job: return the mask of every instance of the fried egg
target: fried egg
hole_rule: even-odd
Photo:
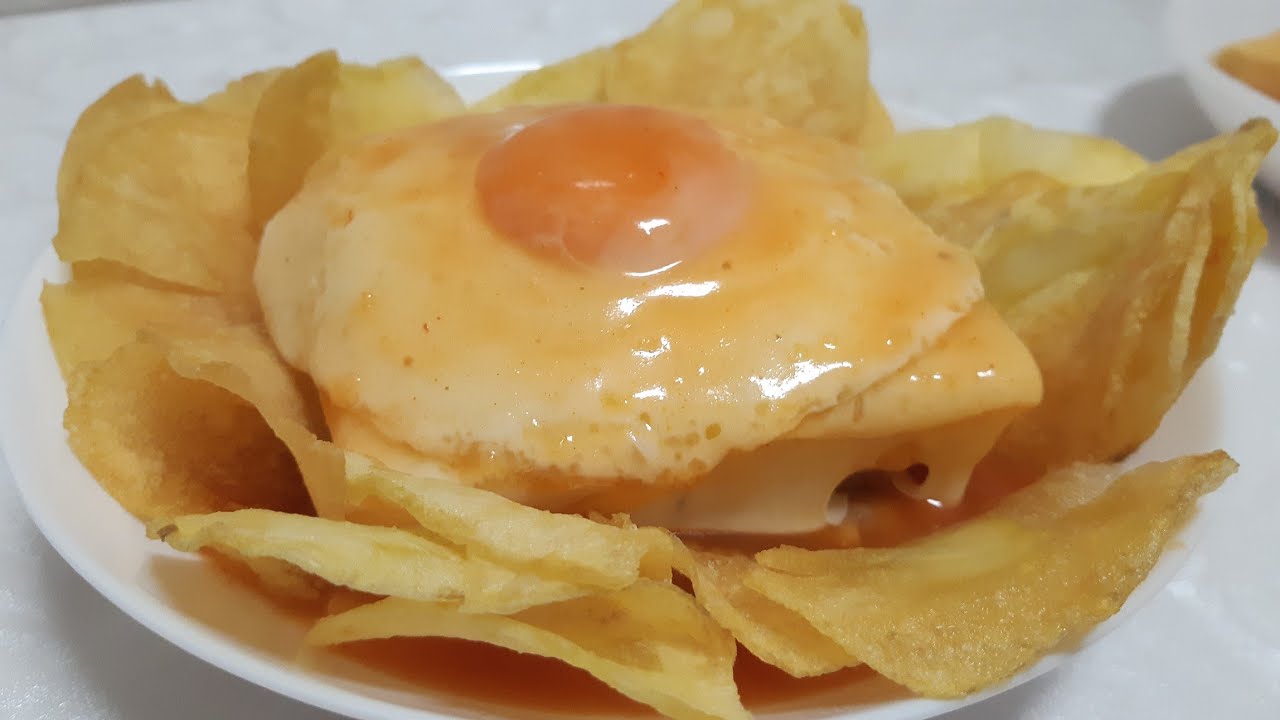
[[[1039,402],[1039,375],[1027,351],[986,304],[973,257],[938,237],[879,182],[864,173],[851,146],[793,131],[755,114],[684,112],[640,106],[567,105],[468,115],[382,137],[332,155],[314,167],[300,193],[266,226],[254,277],[269,329],[285,359],[314,378],[336,443],[402,470],[440,473],[548,510],[633,512],[641,521],[675,528],[791,533],[826,523],[829,497],[842,479],[860,468],[926,463],[938,469],[920,491],[953,498],[962,492],[968,473],[1016,411]]]

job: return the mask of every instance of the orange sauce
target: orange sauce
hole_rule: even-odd
[[[424,693],[561,716],[607,715],[653,717],[652,709],[626,698],[589,674],[554,659],[514,652],[497,646],[449,638],[394,638],[356,642],[327,650],[421,689]],[[904,543],[979,515],[993,507],[1002,498],[1028,484],[1026,476],[987,462],[977,467],[963,503],[943,509],[901,494],[889,483],[864,485],[855,490],[858,501],[873,509],[857,526],[843,525],[804,535],[773,536],[688,534],[684,538],[693,545],[752,553],[786,544],[815,549],[864,546],[889,546]],[[734,675],[745,707],[756,712],[785,703],[790,709],[806,707],[805,699],[813,699],[815,708],[823,704],[819,697],[837,692],[864,705],[910,697],[910,693],[862,665],[815,678],[796,679],[764,662],[739,645]],[[265,593],[279,607],[311,621],[374,600],[378,597],[334,587],[324,611],[312,604],[287,601],[277,594]],[[241,564],[214,557],[218,567],[237,581],[266,590]],[[677,575],[676,583],[690,589]]]
[[[398,638],[351,643],[334,651],[436,695],[479,700],[516,709],[566,716],[607,714],[638,717],[655,715],[648,707],[624,697],[584,671],[547,658],[521,654],[503,648],[467,641],[437,638]],[[734,673],[745,706],[756,711],[784,702],[793,702],[858,683],[867,683],[870,692],[885,694],[885,699],[900,696],[893,685],[868,683],[878,676],[865,667],[851,668],[820,677],[796,679],[759,660],[740,646]]]
[[[652,710],[623,696],[589,674],[558,661],[470,641],[436,638],[398,638],[351,643],[334,651],[433,694],[482,701],[508,707],[566,716],[598,715],[653,716]],[[769,536],[691,534],[685,538],[693,544],[753,552],[784,544],[815,548],[894,545],[903,543],[984,513],[1005,496],[1027,484],[1025,478],[988,465],[978,467],[963,503],[944,509],[904,496],[889,484],[860,487],[858,500],[874,508],[859,526],[844,525],[805,535]],[[868,703],[908,697],[909,693],[862,665],[815,678],[796,679],[765,663],[740,646],[734,674],[746,708],[757,711],[785,703],[790,705],[837,691]],[[353,595],[329,609],[335,612],[371,598]]]

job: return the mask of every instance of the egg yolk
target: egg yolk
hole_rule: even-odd
[[[588,266],[631,273],[648,273],[672,267],[714,245],[740,222],[749,203],[750,183],[747,167],[712,127],[697,117],[649,107],[600,105],[565,109],[525,127],[486,152],[476,170],[476,191],[487,222],[507,238],[537,253],[566,256]]]

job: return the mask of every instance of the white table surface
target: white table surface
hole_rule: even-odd
[[[548,60],[640,28],[663,2],[473,2],[356,0],[188,0],[0,17],[0,316],[6,315],[19,281],[55,230],[54,178],[61,146],[79,111],[112,83],[135,71],[165,77],[182,96],[197,96],[250,69],[292,62],[318,49],[337,47],[348,57],[369,61],[409,51],[445,65],[506,59]],[[956,121],[999,111],[1050,126],[1107,133],[1156,158],[1212,133],[1161,45],[1159,0],[1049,2],[886,0],[865,3],[873,45],[873,73],[890,103]],[[1055,672],[989,701],[951,714],[949,720],[1084,718],[1280,719],[1280,467],[1251,467],[1244,456],[1245,469],[1204,506],[1204,533],[1178,577],[1129,622]],[[0,464],[0,718],[16,720],[210,720],[216,718],[323,720],[334,716],[276,696],[189,657],[136,624],[102,599],[53,552],[24,514],[5,468]],[[1280,437],[1273,414],[1258,419],[1268,437]],[[1280,249],[1271,247],[1261,262],[1280,265]],[[1280,226],[1273,208],[1267,220],[1274,233]],[[477,36],[483,16],[495,20]]]

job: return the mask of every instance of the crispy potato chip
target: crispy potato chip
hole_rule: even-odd
[[[700,610],[688,594],[669,584],[642,580],[628,588],[532,608],[511,616],[460,614],[443,605],[390,598],[319,620],[307,638],[315,645],[333,645],[361,640],[395,637],[449,637],[489,643],[521,652],[556,658],[588,672],[628,696],[676,719],[749,718],[739,699],[732,672],[736,648],[733,638]]]
[[[366,496],[373,495],[404,509],[429,536],[517,571],[591,587],[614,589],[629,585],[642,576],[666,580],[670,575],[670,542],[663,531],[597,523],[578,516],[551,513],[524,506],[493,493],[456,484],[447,479],[408,476],[382,468],[360,456],[319,440],[314,433],[324,428],[312,386],[284,363],[259,328],[233,327],[195,338],[179,338],[168,346],[167,361],[183,377],[206,381],[235,394],[253,405],[294,453],[319,515],[339,520]]]
[[[256,305],[251,276],[257,246],[248,233],[246,169],[248,126],[244,120],[191,105],[147,117],[112,134],[109,142],[86,159],[60,208],[58,234],[53,244],[65,262],[104,260],[127,266],[155,279],[202,291],[223,294],[246,306]]]
[[[1215,64],[1223,71],[1260,92],[1280,102],[1280,28],[1266,34],[1239,41],[1220,50],[1213,59]]]
[[[208,109],[243,118],[251,122],[262,96],[267,88],[279,76],[283,69],[271,69],[252,73],[229,83],[224,89],[205,98],[200,104]]]
[[[754,2],[735,0],[683,0],[668,10],[649,29],[618,44],[606,69],[605,84],[608,99],[613,102],[637,102],[723,108],[756,108],[791,127],[848,140],[855,140],[865,116],[870,89],[867,36],[860,11],[842,0],[765,0]]]
[[[1044,176],[1065,185],[1081,186],[1114,184],[1145,170],[1148,164],[1142,156],[1113,140],[1083,134],[1040,129],[1006,117],[991,117],[974,122],[947,128],[918,130],[899,134],[889,142],[867,150],[865,159],[868,169],[891,184],[906,203],[915,211],[929,211],[947,203],[964,201],[991,190],[994,186],[1015,176]]]
[[[193,552],[209,547],[227,555],[249,559],[269,558],[289,563],[328,582],[362,592],[423,601],[445,601],[461,612],[510,614],[533,606],[579,597],[589,591],[583,586],[522,575],[482,559],[467,557],[460,551],[403,530],[258,509],[246,509],[237,511],[163,518],[150,522],[148,532],[178,550]]]
[[[350,64],[341,65],[328,109],[329,135],[331,145],[338,145],[378,134],[421,124],[464,112],[464,104],[454,88],[431,68],[415,57],[404,57],[387,61],[372,67]]]
[[[317,432],[325,427],[314,388],[309,379],[295,371],[280,358],[263,328],[257,325],[240,325],[220,328],[213,332],[194,337],[179,336],[170,339],[167,358],[174,370],[184,376],[206,381],[224,388],[250,402],[267,416],[286,418]]]
[[[140,331],[151,330],[165,335],[200,334],[246,319],[231,317],[233,310],[213,296],[192,294],[158,284],[143,284],[145,279],[111,263],[84,262],[75,264],[72,281],[62,285],[45,284],[41,299],[46,325],[60,368],[65,375],[82,362],[102,362],[118,348],[135,339]]]
[[[1059,186],[1021,197],[997,190],[1001,211],[975,210],[980,216],[1000,218],[986,227],[960,222],[938,229],[952,240],[971,247],[980,266],[987,296],[1032,352],[1042,372],[1045,390],[1043,403],[1015,420],[996,446],[996,456],[1031,478],[1047,469],[1075,461],[1109,461],[1125,456],[1150,436],[1197,369],[1215,347],[1243,282],[1266,240],[1250,182],[1277,134],[1269,124],[1257,121],[1234,133],[1192,148],[1121,183],[1088,187]]]
[[[88,107],[79,117],[68,138],[57,177],[57,197],[60,205],[66,202],[71,188],[87,160],[108,144],[112,135],[147,118],[183,106],[161,80],[149,84],[141,75],[135,75],[116,85]]]
[[[408,475],[387,470],[354,454],[348,454],[349,493],[356,497],[371,494],[409,512],[427,533],[463,547],[471,554],[489,558],[511,568],[606,589],[619,589],[635,582],[641,576],[664,580],[670,577],[671,543],[663,531],[653,528],[624,528],[596,522],[576,515],[558,514],[525,506],[494,493],[462,485],[447,479]]]
[[[1076,466],[1056,472],[1019,493],[990,514],[916,542],[895,548],[811,551],[785,547],[757,554],[760,567],[747,576],[746,585],[809,619],[814,626],[872,668],[926,697],[961,697],[1008,678],[1064,642],[1076,639],[1116,612],[1153,566],[1174,533],[1192,513],[1198,498],[1219,486],[1237,465],[1223,452],[1143,465],[1108,484],[1115,471],[1112,467]]]
[[[511,106],[582,102],[607,102],[604,87],[604,72],[610,57],[610,48],[596,48],[573,57],[522,75],[496,92],[473,105],[471,109],[475,111],[488,112]]]
[[[676,555],[678,568],[692,583],[697,601],[715,620],[756,657],[796,677],[809,677],[824,674],[861,663],[835,642],[821,633],[803,617],[745,585],[744,579],[757,565],[749,556],[736,553],[690,549],[680,545]]]
[[[891,117],[882,100],[874,88],[869,86],[868,95],[862,123],[853,139],[854,143],[860,146],[869,147],[881,144],[891,139],[895,133],[895,127]]]
[[[514,104],[541,104],[567,101],[633,103],[701,109],[751,109],[768,115],[788,126],[850,142],[876,142],[892,134],[892,124],[869,81],[867,35],[860,11],[841,0],[680,0],[646,30],[611,47],[594,50],[524,76],[475,106],[487,110]]]
[[[311,382],[288,366],[280,357],[260,326],[229,328],[197,338],[174,339],[167,347],[166,359],[173,370],[184,377],[213,384],[248,402],[293,454],[312,503],[318,515],[325,518],[343,519],[347,512],[345,466],[345,456],[341,450],[317,437],[325,428],[315,389]]]
[[[68,405],[64,418],[70,447],[107,492],[127,510],[145,522],[157,517],[254,507],[309,514],[312,508],[292,457],[252,406],[222,389],[208,383],[184,378],[171,371],[161,345],[143,338],[120,347],[102,362],[79,365],[68,376]]]
[[[283,605],[288,611],[304,617],[317,618],[326,614],[336,590],[335,586],[286,562],[268,557],[251,557],[221,552],[211,549],[205,553],[218,570],[257,589],[278,605]]]
[[[281,73],[264,89],[256,108],[251,127],[248,175],[251,211],[250,229],[257,235],[269,220],[298,190],[308,169],[324,152],[328,142],[327,114],[329,104],[336,85],[341,62],[333,51],[316,55]]]
[[[326,51],[278,74],[262,93],[253,118],[248,169],[252,208],[252,227],[256,238],[269,219],[300,189],[308,169],[330,148],[369,136],[432,121],[462,112],[464,105],[452,87],[417,58],[401,58],[370,67],[342,63],[334,53]]]

